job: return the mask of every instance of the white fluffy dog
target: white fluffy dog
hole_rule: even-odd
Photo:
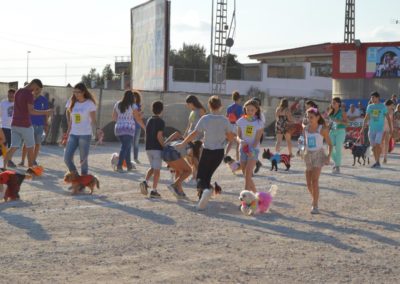
[[[116,171],[117,169],[117,167],[119,159],[119,154],[115,152],[111,155],[111,165],[113,170]],[[124,160],[122,166],[126,168],[126,164]],[[135,165],[133,161],[131,162],[134,169],[135,169]]]
[[[273,197],[277,194],[278,186],[273,184],[268,192],[259,192],[255,193],[247,190],[243,190],[240,194],[239,199],[241,202],[241,208],[242,213],[248,216],[263,213],[268,212],[270,207],[272,203]]]

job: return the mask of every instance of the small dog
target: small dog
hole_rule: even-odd
[[[305,143],[304,138],[302,135],[298,138],[297,149],[298,147],[297,153],[296,153],[298,157],[304,158],[305,148]]]
[[[97,177],[92,175],[79,175],[76,173],[69,172],[65,174],[64,178],[64,182],[66,183],[70,183],[72,186],[72,194],[76,194],[80,191],[84,189],[85,187],[89,187],[90,191],[90,194],[93,194],[94,189],[96,186],[98,190],[101,186]]]
[[[278,165],[279,163],[283,163],[286,167],[286,171],[288,171],[290,168],[291,167],[290,162],[290,155],[285,154],[281,154],[277,153],[273,155],[268,148],[266,151],[264,148],[264,151],[262,155],[263,158],[271,161],[271,172],[274,168],[276,172],[278,169]]]
[[[118,170],[117,169],[117,167],[119,159],[119,154],[115,152],[111,155],[111,166],[114,171]],[[122,166],[123,168],[127,168],[126,162],[124,160]],[[131,161],[131,162],[133,169],[137,168],[135,167],[134,162]]]
[[[348,141],[344,143],[344,148],[347,149],[351,149],[354,161],[352,166],[355,166],[356,160],[357,157],[357,161],[361,166],[360,158],[364,159],[363,160],[363,165],[365,165],[367,159],[367,163],[370,164],[369,157],[367,154],[367,151],[369,147],[370,146],[358,144],[352,141]]]
[[[278,185],[271,185],[269,192],[259,192],[255,193],[251,191],[244,190],[240,193],[239,200],[241,201],[241,205],[240,209],[243,214],[249,216],[262,213],[268,212],[270,207],[272,203],[273,198],[276,194],[278,189]]]
[[[3,185],[3,184],[7,185],[3,198],[5,202],[12,201],[20,199],[19,193],[22,182],[26,179],[31,178],[31,176],[26,174],[21,174],[14,171],[6,170],[7,171],[0,172],[0,184]]]
[[[42,166],[38,165],[30,167],[29,167],[26,172],[29,175],[33,178],[34,177],[39,177],[43,175],[44,168]]]
[[[241,169],[241,165],[239,161],[235,161],[232,157],[227,155],[228,156],[225,156],[223,160],[225,164],[227,164],[232,172],[234,175],[236,171],[240,171]]]

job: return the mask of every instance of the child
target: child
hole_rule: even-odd
[[[264,126],[261,118],[261,114],[260,107],[257,101],[253,100],[248,100],[244,105],[244,111],[245,115],[237,121],[238,131],[237,129],[238,141],[240,145],[240,158],[241,166],[243,173],[245,177],[245,190],[256,192],[257,191],[254,183],[252,179],[254,169],[258,160],[258,156],[260,151],[260,140],[263,133]]]
[[[160,175],[160,171],[162,164],[162,152],[164,144],[163,132],[165,127],[165,123],[160,117],[162,113],[163,109],[163,104],[161,101],[153,102],[152,107],[153,116],[149,118],[146,124],[146,136],[145,147],[147,156],[150,164],[150,168],[146,174],[145,180],[139,184],[140,188],[142,194],[147,195],[149,186],[148,183],[152,175],[153,179],[152,189],[149,196],[151,198],[159,198],[162,196],[157,192],[157,187]]]
[[[308,124],[304,127],[305,147],[305,152],[304,159],[306,166],[305,176],[308,190],[312,198],[312,203],[311,214],[319,214],[318,208],[319,190],[319,181],[322,165],[328,165],[330,160],[332,149],[332,144],[329,135],[329,131],[325,124],[324,120],[319,112],[317,108],[309,108],[307,111]],[[328,146],[329,151],[327,157],[323,148],[323,142],[324,138]]]
[[[240,104],[241,98],[239,92],[235,91],[232,94],[232,99],[234,103],[228,106],[227,108],[226,115],[229,121],[234,128],[236,128],[236,123],[238,119],[242,116],[243,112],[243,108]],[[232,146],[232,144],[236,141],[231,141],[233,142],[229,142],[227,146],[225,155],[227,156]],[[236,143],[236,160],[239,160],[239,144]]]

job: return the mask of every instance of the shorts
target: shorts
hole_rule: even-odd
[[[26,147],[29,148],[34,147],[35,143],[34,138],[34,131],[32,126],[28,127],[22,127],[12,126],[11,131],[11,148],[17,148],[21,147],[22,143],[23,142],[24,142]]]
[[[34,134],[34,138],[35,144],[41,144],[42,142],[42,138],[44,131],[44,126],[40,125],[33,125]]]
[[[243,147],[240,147],[240,162],[243,163],[241,162],[253,161],[257,161],[259,155],[260,149],[254,149],[254,152],[252,156],[248,156],[243,150]]]
[[[383,131],[373,131],[369,130],[368,134],[369,142],[370,140],[370,145],[374,146],[376,145],[380,145],[382,141],[383,133]]]
[[[162,166],[162,161],[161,157],[162,155],[162,151],[160,150],[146,150],[146,152],[150,165],[151,168],[153,169],[160,170]]]
[[[311,170],[314,168],[322,168],[325,164],[327,157],[323,148],[318,150],[314,151],[306,151],[304,155],[304,161],[306,165],[306,170]]]
[[[162,151],[162,160],[164,160],[166,162],[170,162],[178,160],[181,158],[181,155],[174,147],[170,146],[166,146]]]

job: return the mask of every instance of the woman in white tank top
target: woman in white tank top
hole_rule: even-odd
[[[317,108],[309,108],[307,111],[308,125],[304,127],[305,149],[305,153],[304,160],[306,165],[306,169],[305,173],[308,190],[312,198],[312,203],[311,214],[318,214],[319,186],[319,179],[321,171],[323,165],[329,164],[332,150],[332,144],[329,135],[329,131],[325,124],[324,120],[319,112]],[[324,139],[328,145],[328,155],[325,154],[323,143]]]

